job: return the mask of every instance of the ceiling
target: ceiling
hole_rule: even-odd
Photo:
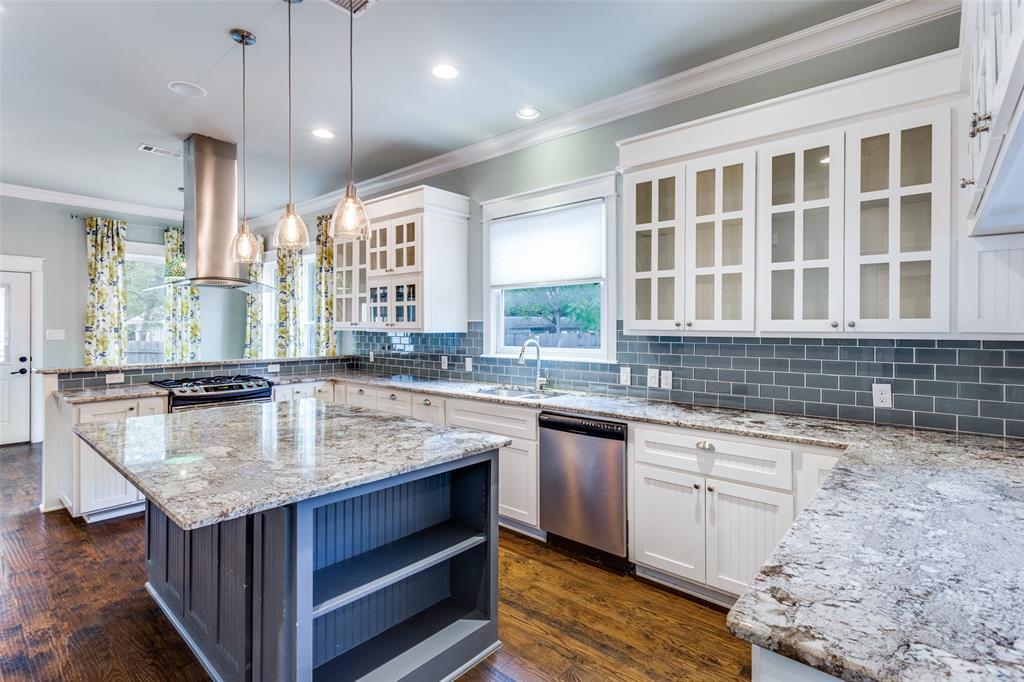
[[[286,4],[278,0],[216,1],[7,1],[0,4],[0,181],[165,208],[181,208],[182,161],[137,152],[143,142],[180,150],[182,139],[192,132],[240,142],[240,48],[227,36],[231,27],[254,31],[258,41],[248,52],[248,213],[257,216],[280,208],[287,198]],[[515,118],[515,110],[528,104],[542,110],[541,120],[863,7],[869,0],[762,0],[484,1],[381,0],[356,20],[356,176],[364,179],[531,124]],[[347,15],[325,0],[309,0],[293,7],[295,168],[294,193],[296,202],[342,187],[347,177]],[[192,81],[209,91],[205,98],[187,99],[172,93],[165,85],[172,80]],[[451,62],[461,71],[458,78],[444,82],[430,75],[432,65]],[[333,140],[320,140],[309,133],[320,126],[339,133]]]

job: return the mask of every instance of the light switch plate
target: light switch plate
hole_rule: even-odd
[[[659,373],[657,369],[648,369],[647,378],[647,387],[652,388],[657,388],[659,385]]]
[[[446,356],[441,356],[441,369],[446,370],[448,369],[448,356],[444,355]]]
[[[375,356],[373,351],[369,351],[369,362],[372,363],[375,361]]]
[[[471,357],[467,357],[466,359],[465,357],[465,371],[469,372],[473,371],[473,362]]]
[[[873,407],[889,408],[893,407],[891,385],[889,384],[872,384]]]
[[[266,370],[270,373],[280,372],[280,365],[278,364],[269,364]]]
[[[65,329],[47,329],[45,332],[45,340],[65,340]]]
[[[660,374],[660,388],[665,389],[672,389],[672,372],[669,370],[662,370]]]
[[[629,386],[631,383],[631,368],[627,366],[625,367],[620,367],[619,374],[619,385]]]
[[[124,373],[111,373],[104,376],[106,384],[115,384],[124,383],[125,377]]]

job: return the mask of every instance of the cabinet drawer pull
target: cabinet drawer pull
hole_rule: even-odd
[[[397,400],[397,396],[393,393],[391,395],[390,393],[389,399],[393,401]]]
[[[969,186],[975,184],[975,180],[965,178],[961,178],[959,182],[960,189],[965,189]]]
[[[694,482],[693,487],[695,490],[699,490],[700,488],[700,484]]]
[[[687,327],[691,327],[693,326],[693,322],[691,321],[687,321],[686,324]]]
[[[707,489],[707,491],[713,493],[715,490],[716,489],[712,486],[708,486]]]
[[[838,321],[835,321],[835,320],[831,322],[831,327],[833,328],[837,328],[840,326]]]
[[[133,406],[127,408],[129,412],[130,411],[135,411],[136,408]]]
[[[856,322],[852,320],[851,319],[848,323],[848,327],[853,328],[856,326]]]
[[[422,404],[426,406],[430,406],[432,404],[430,400],[431,399],[423,399]]]
[[[364,395],[364,390],[362,389],[358,389],[357,392],[358,395]]]
[[[703,450],[708,451],[715,451],[715,445],[709,441],[701,440],[696,443],[696,447]]]

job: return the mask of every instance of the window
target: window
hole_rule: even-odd
[[[485,282],[489,304],[485,322],[485,346],[489,354],[515,356],[526,339],[536,338],[544,350],[544,358],[614,362],[614,279],[607,274],[614,271],[613,221],[615,213],[614,176],[601,176],[593,180],[539,193],[485,203],[487,266]]]
[[[165,281],[164,245],[128,241],[126,245],[125,278],[127,298],[126,304],[127,350],[127,364],[147,364],[164,362],[165,302],[165,289],[145,290],[151,287],[162,285]]]
[[[315,294],[316,278],[315,253],[303,254],[299,278],[299,311],[301,335],[300,356],[313,356],[315,344]],[[277,308],[276,293],[268,293],[262,295],[263,321],[262,358],[276,358]],[[276,251],[266,251],[261,281],[264,285],[278,288]]]

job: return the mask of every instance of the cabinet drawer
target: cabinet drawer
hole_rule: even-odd
[[[447,424],[463,427],[500,435],[531,440],[537,440],[537,411],[524,408],[512,407],[482,402],[462,400],[447,400]]]
[[[445,400],[439,397],[420,394],[412,394],[412,416],[417,419],[442,425],[445,424]]]
[[[679,429],[658,429],[647,427],[637,427],[634,432],[636,461],[663,467],[731,480],[788,490],[792,490],[792,450],[781,443],[723,436],[719,434]]]
[[[346,394],[347,404],[351,407],[355,407],[371,409],[375,409],[377,405],[377,392],[373,389],[360,386],[348,386]]]
[[[333,404],[335,399],[334,395],[335,393],[335,388],[333,384],[329,382],[324,382],[315,385],[315,395],[317,399],[329,404]]]
[[[376,409],[382,412],[404,416],[412,416],[412,407],[411,394],[406,392],[398,391],[385,390],[377,391],[377,396]]]

